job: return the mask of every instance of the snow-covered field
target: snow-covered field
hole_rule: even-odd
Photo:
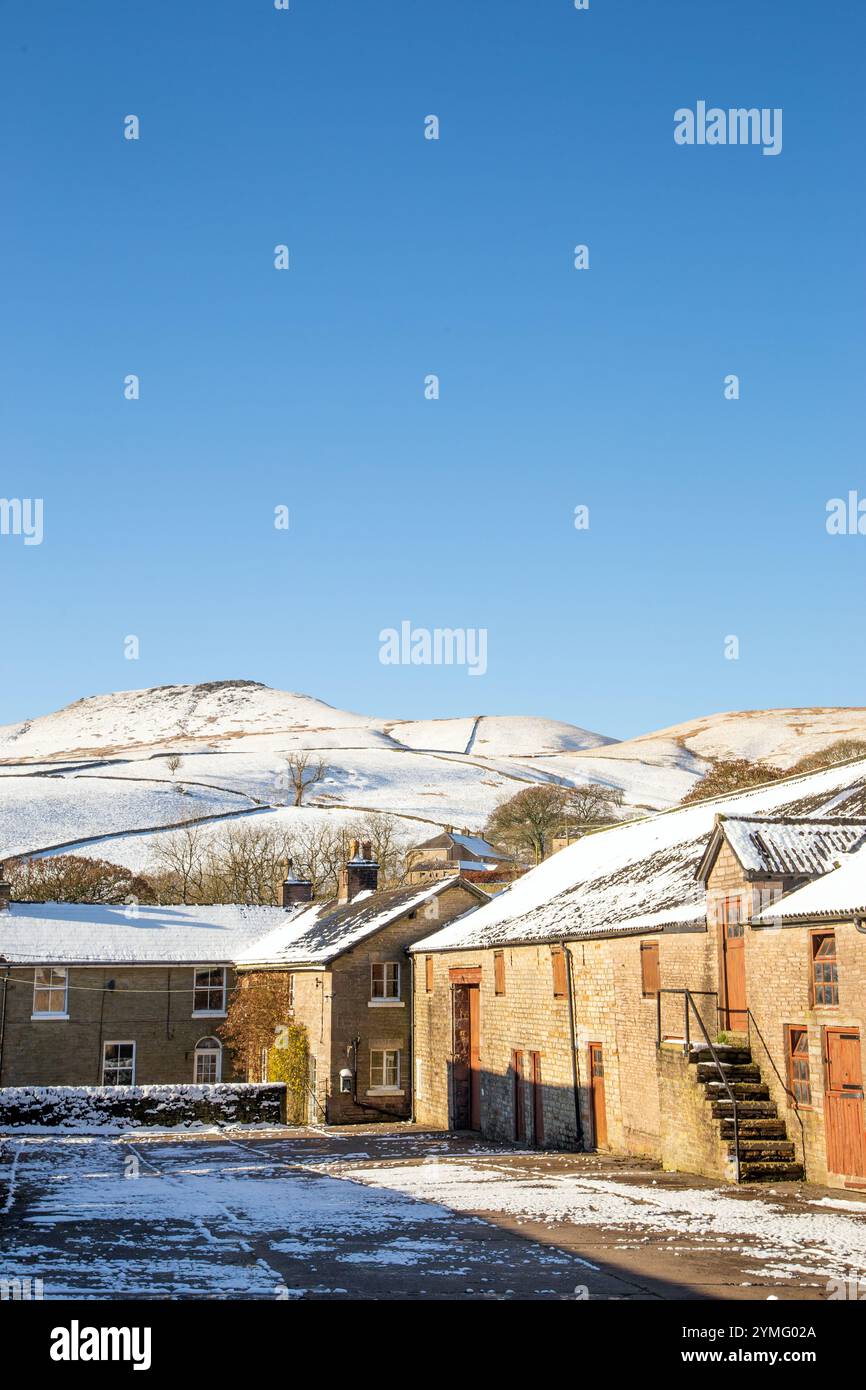
[[[866,710],[787,710],[715,716],[621,743],[573,724],[536,717],[472,715],[461,719],[414,721],[379,719],[339,710],[311,697],[272,690],[253,682],[239,681],[128,692],[87,698],[51,715],[0,728],[0,858],[74,842],[77,849],[141,869],[151,861],[153,834],[174,822],[227,816],[247,809],[257,823],[276,815],[285,820],[383,810],[399,818],[407,840],[420,840],[445,825],[480,829],[496,805],[528,784],[551,781],[574,785],[597,781],[622,791],[626,811],[644,812],[674,807],[719,755],[763,758],[785,765],[839,737],[866,737]],[[302,809],[289,808],[285,756],[301,748],[326,762],[326,778],[308,792]],[[182,758],[178,770],[167,766],[171,753]]]

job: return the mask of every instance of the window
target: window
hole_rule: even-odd
[[[433,992],[434,978],[434,965],[432,956],[425,957],[425,988],[427,993]]]
[[[32,1017],[67,1017],[67,996],[68,974],[66,967],[37,967],[34,972],[34,988],[32,1010]]]
[[[199,1041],[196,1045],[194,1055],[194,1083],[203,1085],[218,1083],[221,1079],[221,1067],[222,1049],[219,1040],[214,1037],[207,1037]]]
[[[400,1000],[400,965],[394,961],[380,964],[373,964],[371,968],[371,999],[376,1000]]]
[[[393,1049],[370,1050],[370,1078],[371,1090],[398,1090],[400,1085],[400,1057],[399,1050]]]
[[[269,1059],[270,1051],[268,1047],[262,1047],[260,1051],[259,1079],[263,1084],[269,1081]]]
[[[103,1051],[102,1084],[106,1086],[132,1086],[135,1081],[135,1042],[104,1042]]]
[[[789,1088],[793,1095],[798,1106],[811,1107],[811,1093],[810,1070],[808,1047],[808,1034],[805,1028],[789,1026],[786,1031],[788,1043],[787,1051],[788,1063]]]
[[[200,1015],[223,1015],[226,1010],[226,974],[224,966],[197,970],[194,973],[193,1013]]]
[[[812,960],[812,1001],[814,1006],[839,1006],[838,974],[836,952],[836,940],[834,932],[814,933],[811,938]]]
[[[295,1005],[295,976],[292,972],[288,977],[288,1008],[293,1009]]]
[[[566,958],[562,948],[552,947],[551,952],[553,979],[553,994],[555,998],[565,998],[568,992],[567,982]]]
[[[506,994],[505,975],[505,963],[503,951],[494,951],[494,981],[495,995],[502,996]]]
[[[656,997],[660,990],[660,976],[659,947],[658,943],[642,943],[640,949],[642,993],[644,997]]]

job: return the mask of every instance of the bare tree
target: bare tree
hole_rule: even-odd
[[[160,896],[164,900],[167,892],[170,900],[181,902],[185,904],[206,901],[202,896],[205,846],[204,836],[201,827],[192,825],[157,838],[153,847],[153,863],[158,876],[155,880]]]
[[[309,787],[323,780],[327,771],[327,766],[321,758],[314,760],[309,752],[297,752],[286,755],[286,763],[289,786],[289,796],[293,795],[293,805],[297,807],[302,805],[304,795]]]
[[[172,753],[166,760],[166,766],[173,776],[180,768],[182,764],[182,759],[180,755],[176,753]]]
[[[611,823],[617,819],[616,811],[622,800],[622,794],[617,790],[595,784],[571,788],[557,784],[542,784],[525,788],[496,808],[488,820],[485,835],[491,842],[519,855],[532,854],[537,864],[551,852],[553,837],[571,829],[574,839],[592,828]]]

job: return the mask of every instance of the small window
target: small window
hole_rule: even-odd
[[[834,1007],[839,1005],[838,975],[835,932],[814,933],[811,939],[812,959],[812,981],[813,1005],[817,1007],[827,1006]]]
[[[371,1050],[370,1059],[370,1084],[372,1090],[395,1090],[400,1088],[400,1055],[398,1050],[385,1049],[383,1050]]]
[[[808,1046],[808,1033],[805,1028],[787,1027],[788,1045],[788,1063],[789,1087],[798,1106],[811,1107],[811,1092],[810,1069]]]
[[[266,1046],[261,1048],[259,1062],[259,1080],[263,1083],[267,1083],[269,1079],[269,1063],[270,1049]]]
[[[289,1009],[293,1009],[295,1005],[295,976],[292,972],[288,977],[288,1005]]]
[[[642,993],[644,997],[656,997],[660,990],[660,976],[659,947],[658,943],[642,943],[640,949]]]
[[[553,994],[555,998],[565,998],[568,992],[566,962],[564,951],[558,947],[552,947],[551,951],[553,982]]]
[[[427,993],[433,992],[434,982],[434,964],[432,955],[425,958],[425,988]]]
[[[495,995],[500,996],[504,996],[506,992],[505,973],[505,960],[503,951],[494,951],[494,981]]]
[[[194,973],[194,986],[193,1013],[199,1015],[224,1015],[226,1010],[226,973],[224,967],[198,969]]]
[[[400,998],[400,965],[394,961],[380,964],[373,964],[371,968],[371,999],[392,1000]]]
[[[67,1017],[67,997],[68,973],[66,967],[37,967],[34,972],[34,988],[32,1010],[33,1017]]]
[[[105,1042],[103,1048],[102,1084],[106,1086],[132,1086],[135,1082],[135,1042]]]
[[[214,1037],[208,1037],[200,1040],[196,1045],[194,1056],[194,1083],[202,1085],[218,1083],[221,1079],[221,1069],[222,1049],[219,1040]]]

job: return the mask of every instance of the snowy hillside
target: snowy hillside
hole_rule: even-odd
[[[479,829],[497,804],[526,785],[549,781],[572,785],[598,781],[622,791],[626,813],[674,807],[717,757],[745,757],[789,766],[801,756],[845,736],[866,739],[866,709],[788,710],[718,715],[622,742],[568,723],[536,717],[471,715],[465,718],[419,721],[374,718],[341,710],[308,696],[277,691],[252,681],[226,681],[197,686],[173,686],[90,697],[57,712],[0,729],[0,857],[67,846],[141,869],[149,862],[154,834],[194,819],[219,830],[225,819],[243,817],[251,824],[299,824],[335,816],[343,820],[383,810],[398,818],[405,839],[418,841],[446,825]],[[285,756],[301,748],[326,764],[325,777],[307,792],[302,808],[291,806]]]

